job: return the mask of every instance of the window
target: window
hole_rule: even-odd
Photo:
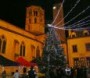
[[[77,52],[77,45],[73,45],[72,48],[73,48],[73,52]]]
[[[36,11],[34,11],[34,16],[38,16],[38,12]]]
[[[19,45],[19,41],[18,40],[14,40],[14,51],[15,53],[19,53],[19,47],[20,49]]]
[[[31,23],[31,19],[29,19],[29,23]]]
[[[90,64],[90,57],[86,57],[87,62],[87,66],[89,66]]]
[[[40,57],[40,52],[39,47],[37,47],[36,52],[36,57]]]
[[[84,30],[83,32],[84,36],[88,36],[89,34],[88,30]]]
[[[90,51],[90,43],[86,43],[85,45],[86,47],[86,51]]]
[[[2,40],[0,37],[0,52],[1,52]]]
[[[37,23],[37,19],[35,17],[34,19],[34,23]]]
[[[77,36],[73,35],[72,34],[72,38],[75,38]]]
[[[76,37],[76,33],[74,32],[71,33],[72,38],[75,38]]]
[[[42,18],[40,18],[40,22],[43,22]]]
[[[30,9],[29,14],[32,15],[32,10],[31,11]]]
[[[3,39],[2,51],[2,53],[5,53],[6,43],[5,39],[4,41]]]
[[[88,33],[86,32],[83,34],[86,36],[88,36]]]
[[[25,45],[23,41],[20,46],[20,56],[25,56]]]
[[[5,53],[6,45],[6,40],[4,36],[1,36],[0,39],[0,52]]]
[[[31,45],[31,50],[32,54],[31,52],[33,58],[34,56],[35,58],[35,46],[33,45]]]
[[[73,59],[74,61],[74,66],[78,66],[79,60],[79,58],[75,58]]]

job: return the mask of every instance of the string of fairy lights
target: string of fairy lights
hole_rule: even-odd
[[[75,19],[82,14],[86,12],[86,9],[87,11],[90,7],[89,5],[88,7],[79,13],[74,17],[67,22],[61,25],[60,26],[60,27],[63,26],[67,25],[69,23]],[[60,23],[56,24],[56,26],[60,25],[58,24]]]
[[[59,24],[71,13],[75,7],[79,4],[80,0],[77,0],[75,4],[71,9],[65,16],[63,19],[62,17],[62,19],[57,25]]]
[[[60,7],[56,16],[55,17],[55,18],[52,23],[53,25],[56,20],[58,16],[61,11],[61,7],[62,8],[65,1],[63,0],[61,5],[60,6]]]
[[[71,26],[70,27],[74,25],[78,24],[84,21],[89,18],[90,18],[90,14],[89,16],[87,16],[76,22],[70,25],[68,25],[64,27],[68,27]]]
[[[89,18],[90,18],[90,16],[87,16],[76,22],[70,25],[66,25],[68,24],[74,20],[78,17],[83,14],[89,9],[90,9],[90,6],[87,6],[86,9],[83,10],[71,19],[65,23],[60,25],[59,24],[72,12],[78,4],[79,4],[80,0],[77,0],[75,4],[71,9],[72,10],[69,10],[67,14],[66,13],[65,17],[62,18],[57,24],[53,25],[56,20],[58,16],[65,1],[63,0],[61,5],[55,18],[51,24],[48,24],[49,27],[57,28],[57,29],[67,30],[71,29],[76,30],[88,28],[89,27],[79,28],[82,27],[85,25],[89,25],[90,23],[87,22],[90,22],[90,20],[86,21],[85,20]],[[57,27],[57,26],[58,26],[59,27]]]

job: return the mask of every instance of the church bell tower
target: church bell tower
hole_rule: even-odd
[[[26,23],[25,30],[35,35],[40,35],[44,34],[45,22],[44,14],[44,10],[39,6],[30,6],[26,8]]]

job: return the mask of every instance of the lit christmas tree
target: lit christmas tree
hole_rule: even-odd
[[[66,61],[62,47],[60,47],[61,43],[59,39],[58,38],[57,34],[54,28],[48,27],[47,37],[45,42],[45,46],[44,46],[42,59],[44,63],[45,66],[47,67],[49,64],[49,67],[54,66],[62,66],[60,67],[65,66],[66,62]]]
[[[42,70],[43,70],[44,67],[44,73],[46,73],[46,78],[50,78],[49,75],[49,70],[51,67],[55,67],[60,66],[61,67],[65,67],[66,63],[66,60],[64,55],[63,48],[60,46],[61,44],[60,40],[59,40],[56,32],[54,28],[48,27],[48,32],[46,33],[47,35],[47,37],[45,41],[45,45],[44,45],[42,57],[34,59],[34,62],[35,60],[38,65],[41,71]]]

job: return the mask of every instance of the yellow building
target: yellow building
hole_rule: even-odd
[[[86,66],[90,64],[90,30],[88,29],[83,30],[75,31],[69,30],[69,38],[67,39],[68,53],[68,57],[69,65],[72,66]]]
[[[63,30],[57,29],[59,30],[56,29],[58,33],[58,37],[59,36],[62,43],[61,46],[63,48],[65,56],[66,56],[67,63],[69,63],[69,66],[72,67],[76,65],[76,66],[80,65],[79,66],[83,65],[86,66],[90,64],[90,30],[82,30],[81,32],[81,30],[77,32],[70,30],[69,30],[68,34],[69,32],[69,38],[65,38],[65,31]],[[58,23],[58,26],[56,27],[59,27],[63,25],[64,23],[63,16],[64,18],[63,13],[63,6],[61,7],[61,11],[60,8],[60,7],[62,3],[57,3],[59,4],[55,4],[53,8],[53,20],[55,20],[54,23],[55,27]],[[57,13],[59,12],[60,9],[60,12],[61,13]],[[58,14],[58,17],[57,15]]]
[[[14,24],[9,23],[6,21],[0,19],[0,55],[4,56],[4,57],[13,61],[17,61],[15,60],[19,57],[22,57],[29,62],[34,58],[32,57],[37,57],[41,56],[42,53],[45,36],[44,30],[45,26],[44,10],[41,7],[37,6],[30,6],[26,8],[26,19],[25,30],[22,29],[17,26],[13,25]]]

